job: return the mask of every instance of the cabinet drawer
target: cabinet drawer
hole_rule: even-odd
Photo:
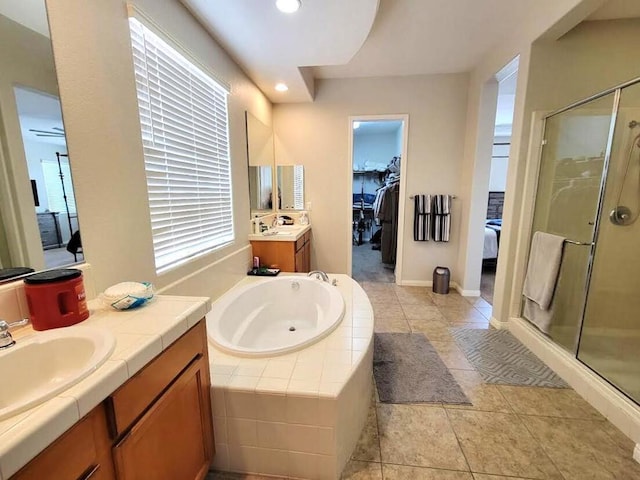
[[[114,436],[119,436],[129,428],[132,424],[185,368],[197,357],[206,353],[206,333],[204,320],[202,320],[166,350],[109,397],[109,403],[112,410],[112,427]]]
[[[305,236],[307,235],[302,235],[297,241],[296,239],[295,251],[297,252],[304,246],[305,242]]]
[[[100,480],[113,479],[113,466],[110,459],[107,433],[106,429],[107,423],[104,408],[100,406],[93,410],[14,476],[10,480],[40,480],[44,479],[71,480],[85,479]]]

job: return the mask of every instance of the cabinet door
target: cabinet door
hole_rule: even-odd
[[[204,359],[200,358],[192,363],[158,400],[114,449],[114,459],[118,480],[190,480],[203,479],[207,473],[213,454],[213,436],[207,377],[208,371]]]
[[[305,258],[304,254],[305,250],[303,246],[302,248],[301,247],[295,254],[295,272],[305,272]]]
[[[304,272],[308,272],[311,271],[310,263],[311,251],[311,242],[312,241],[308,240],[304,247],[304,262],[305,268]]]
[[[111,456],[111,447],[107,429],[107,421],[103,406],[99,405],[10,479],[13,480],[41,480],[45,479],[66,480],[114,480],[115,476]]]

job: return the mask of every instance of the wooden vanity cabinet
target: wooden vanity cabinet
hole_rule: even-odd
[[[104,405],[99,405],[13,476],[10,480],[43,480],[47,479],[64,480],[114,480],[115,476],[111,455],[111,441],[108,434],[106,413]]]
[[[15,475],[10,480],[54,479],[59,480],[176,480],[201,480],[206,476],[214,454],[214,444],[210,396],[210,382],[205,321],[201,321],[135,375]]]
[[[308,273],[310,269],[311,243],[311,231],[309,230],[296,241],[251,241],[252,251],[253,256],[259,256],[261,265],[278,268],[284,272],[295,272]]]

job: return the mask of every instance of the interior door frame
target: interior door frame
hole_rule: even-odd
[[[349,185],[347,191],[348,195],[346,204],[348,209],[345,215],[346,219],[348,215],[348,234],[346,239],[348,247],[347,250],[347,265],[346,272],[350,277],[352,274],[352,251],[353,231],[352,227],[353,215],[353,208],[348,206],[353,204],[353,130],[352,126],[354,121],[366,122],[367,121],[402,121],[402,145],[400,175],[400,182],[398,216],[397,242],[395,274],[395,284],[402,285],[403,249],[405,225],[406,183],[407,166],[409,161],[407,153],[408,149],[409,114],[381,114],[379,115],[354,115],[348,117],[347,131],[348,133],[348,155],[349,161],[347,162]]]

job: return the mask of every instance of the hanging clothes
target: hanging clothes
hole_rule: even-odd
[[[433,202],[432,210],[433,214],[433,230],[432,228],[433,240],[436,242],[448,242],[450,237],[451,219],[450,220],[451,204],[452,199],[451,195],[433,195]]]
[[[432,218],[432,196],[427,194],[428,195],[414,195],[414,220],[413,231],[414,241],[429,241],[431,238]]]
[[[381,250],[382,262],[388,264],[395,264],[396,258],[397,240],[398,218],[399,194],[399,181],[386,188],[381,204],[380,213],[380,218],[382,225]]]

